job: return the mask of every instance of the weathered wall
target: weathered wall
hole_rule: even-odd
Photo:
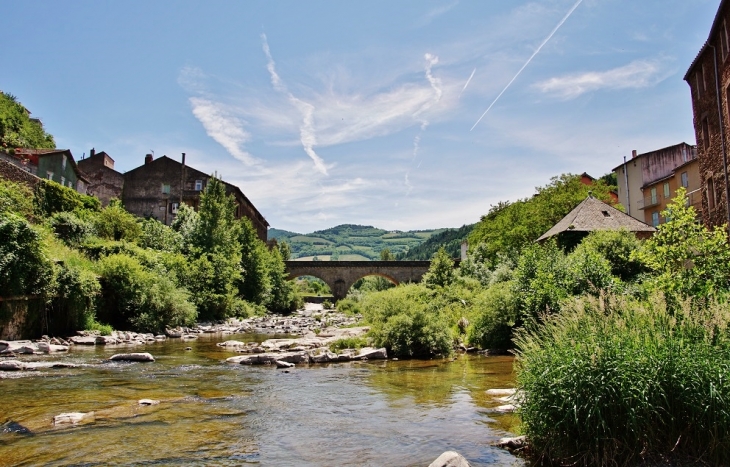
[[[102,206],[107,206],[112,198],[121,199],[124,182],[124,176],[120,173],[113,169],[113,161],[110,168],[107,161],[108,157],[105,153],[99,153],[77,162],[79,168],[89,179],[89,184],[87,188],[87,193],[100,199]]]
[[[4,160],[0,160],[0,177],[19,183],[23,183],[29,186],[33,189],[40,183],[40,179],[34,175]]]
[[[703,220],[706,225],[711,226],[722,225],[728,222],[727,199],[726,195],[727,181],[723,164],[721,130],[727,139],[730,134],[730,112],[728,108],[728,95],[730,91],[730,53],[723,54],[723,36],[727,37],[726,26],[730,19],[730,2],[723,2],[714,22],[706,44],[686,74],[685,79],[689,85],[693,111],[693,121],[698,148],[699,172],[701,183]],[[713,188],[715,203],[711,206],[709,189]],[[720,110],[717,105],[718,88],[719,86]],[[717,80],[715,73],[715,58],[717,62]],[[703,126],[707,131],[706,135]]]

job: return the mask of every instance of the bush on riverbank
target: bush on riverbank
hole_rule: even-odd
[[[546,318],[543,324],[531,323],[518,333],[517,384],[523,396],[520,412],[524,430],[536,458],[560,465],[627,465],[660,456],[691,456],[717,465],[730,463],[730,413],[727,409],[730,398],[730,310],[726,304],[715,301],[686,301],[676,310],[669,309],[662,295],[653,295],[650,301],[642,302],[629,298],[613,296],[578,298],[565,305],[561,313]]]

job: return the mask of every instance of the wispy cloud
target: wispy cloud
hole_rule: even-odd
[[[242,121],[230,113],[223,105],[203,98],[195,97],[191,97],[189,101],[192,107],[193,114],[202,124],[208,135],[221,145],[233,156],[247,165],[252,165],[258,161],[244,149],[244,144],[250,141],[250,134],[244,129],[244,125]]]
[[[534,87],[545,93],[554,95],[561,98],[568,99],[575,98],[585,93],[605,89],[618,89],[643,88],[655,85],[667,77],[667,71],[662,60],[636,60],[626,65],[605,71],[597,71],[578,73],[555,77],[536,83]]]
[[[316,169],[327,176],[328,171],[327,167],[323,159],[314,151],[314,145],[317,144],[317,139],[314,124],[314,116],[315,106],[296,97],[288,90],[282,81],[276,70],[275,63],[271,54],[266,35],[261,34],[263,49],[267,59],[267,69],[270,74],[272,84],[275,90],[286,94],[289,100],[302,114],[302,122],[300,128],[300,140],[305,152],[313,161]]]
[[[416,26],[421,27],[427,26],[429,24],[435,19],[443,15],[451,10],[458,5],[459,1],[458,0],[455,0],[432,9],[427,12],[417,21]]]

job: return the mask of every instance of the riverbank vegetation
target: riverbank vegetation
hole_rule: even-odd
[[[73,332],[78,329],[125,330],[160,332],[167,327],[192,324],[197,320],[215,320],[270,311],[290,311],[301,301],[293,286],[287,279],[281,252],[286,246],[269,248],[259,239],[249,219],[234,219],[235,205],[218,179],[212,178],[201,197],[199,213],[184,205],[171,227],[152,219],[140,219],[127,212],[119,202],[113,200],[108,207],[102,208],[97,198],[83,195],[53,182],[42,179],[36,190],[5,180],[0,180],[0,235],[4,240],[0,245],[0,288],[3,296],[31,296],[45,303],[45,318],[63,332]]]
[[[494,228],[477,224],[473,238],[483,238],[487,241],[472,245],[469,258],[455,270],[446,251],[438,252],[424,281],[363,295],[353,294],[340,304],[343,309],[359,311],[372,328],[370,338],[396,356],[432,357],[449,355],[458,346],[515,351],[522,431],[529,441],[533,462],[558,465],[630,465],[681,458],[722,466],[730,462],[730,418],[728,414],[730,358],[730,249],[724,229],[709,230],[698,223],[695,210],[687,205],[685,192],[681,188],[662,216],[669,219],[650,240],[640,241],[628,231],[593,232],[576,245],[561,245],[555,242],[533,243],[537,233],[506,234],[499,249],[489,245],[490,236],[476,237]],[[514,222],[539,222],[533,217],[519,218],[510,214]],[[483,218],[483,223],[494,221],[496,215]],[[568,178],[562,177],[553,181],[559,184]],[[565,185],[576,187],[570,179]]]

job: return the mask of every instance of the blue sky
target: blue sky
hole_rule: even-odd
[[[402,230],[460,226],[477,221],[496,202],[529,196],[552,176],[567,172],[604,175],[635,149],[641,153],[681,142],[695,144],[689,89],[682,77],[708,35],[719,0],[380,1],[72,1],[0,0],[0,10],[10,26],[0,34],[0,90],[14,94],[53,134],[59,147],[70,148],[78,159],[91,148],[111,154],[121,172],[140,166],[147,152],[178,158],[185,151],[189,165],[239,185],[273,227],[305,233],[349,222]],[[487,114],[478,120],[504,90]]]

